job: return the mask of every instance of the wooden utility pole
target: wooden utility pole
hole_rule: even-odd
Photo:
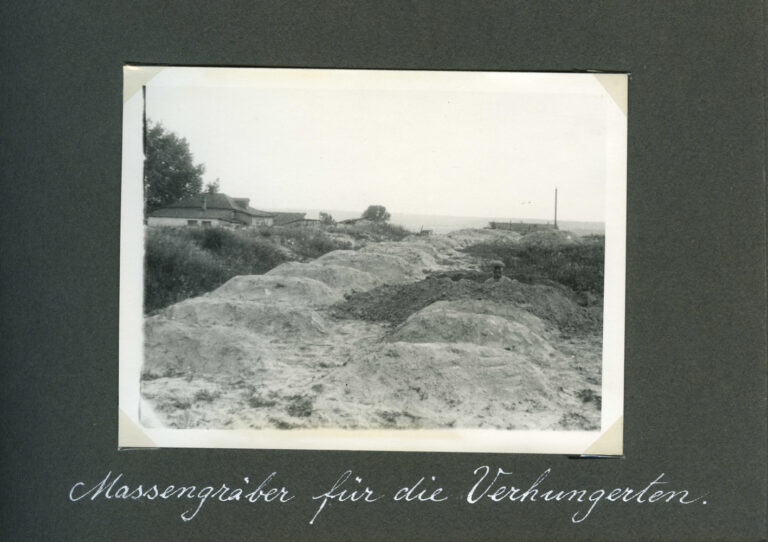
[[[142,116],[142,139],[143,155],[146,160],[147,148],[147,128],[146,105],[146,85],[142,85],[142,90],[143,111]]]
[[[554,229],[558,230],[557,219],[557,203],[558,191],[556,187],[555,191],[555,195],[554,214]]]

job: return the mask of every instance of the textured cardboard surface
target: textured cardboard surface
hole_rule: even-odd
[[[341,2],[294,4],[283,2],[232,2],[220,4],[193,1],[184,3],[70,2],[65,5],[6,2],[0,7],[3,38],[0,123],[3,189],[0,345],[3,360],[2,483],[1,527],[4,539],[87,540],[338,539],[765,540],[766,480],[765,93],[765,16],[762,2],[695,3]],[[124,62],[202,65],[544,71],[600,70],[630,72],[624,459],[589,459],[528,455],[199,450],[117,451],[117,358],[122,66]],[[438,505],[332,506],[314,527],[307,524],[316,506],[308,497],[285,508],[209,505],[194,522],[183,523],[178,503],[68,502],[68,490],[77,480],[100,481],[108,471],[122,472],[136,483],[230,483],[276,471],[304,497],[325,489],[343,470],[351,469],[388,494],[418,477],[434,475],[456,495],[473,483],[472,471],[481,464],[513,470],[523,484],[551,467],[550,479],[564,487],[643,486],[662,472],[670,483],[707,496],[707,506],[672,507],[604,506],[582,524],[571,524],[572,507],[479,503],[471,507],[457,499]]]

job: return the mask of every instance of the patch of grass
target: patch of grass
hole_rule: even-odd
[[[602,408],[601,407],[601,396],[597,393],[590,389],[582,389],[575,395],[585,403],[591,402],[595,403],[598,409]]]
[[[579,243],[546,245],[528,245],[505,242],[490,242],[473,245],[463,250],[468,253],[489,260],[501,260],[505,265],[503,273],[507,276],[528,283],[538,283],[550,280],[561,284],[576,292],[589,292],[602,295],[604,282],[604,236],[588,236],[581,239]]]
[[[144,381],[151,381],[163,378],[175,378],[182,377],[186,375],[186,373],[172,366],[167,366],[163,371],[158,373],[146,372],[142,372],[141,379]]]
[[[172,413],[179,410],[186,410],[191,408],[192,404],[190,400],[186,398],[170,397],[164,401],[158,406],[158,410],[162,412],[168,413]]]
[[[313,402],[310,398],[303,396],[298,395],[287,398],[291,401],[286,410],[289,415],[293,417],[309,417],[313,412]]]
[[[388,411],[378,411],[377,414],[382,420],[384,427],[389,428],[397,428],[399,419],[403,418],[407,420],[407,425],[412,426],[416,423],[417,417],[405,411],[400,412],[387,410]]]
[[[203,390],[198,390],[194,396],[194,401],[211,402],[217,399],[221,396],[221,392],[217,391],[212,392],[206,389],[201,389]]]
[[[274,418],[269,418],[269,422],[273,425],[278,429],[285,430],[292,429],[298,426],[294,425],[296,424],[291,424],[283,420],[278,419]]]
[[[248,405],[253,408],[257,408],[272,407],[276,405],[276,401],[262,398],[263,397],[255,395],[248,398],[247,401]]]

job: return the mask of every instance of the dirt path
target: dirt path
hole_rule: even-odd
[[[458,250],[489,238],[519,243],[519,234],[471,229],[442,236],[412,237],[400,242],[372,243],[357,251],[333,251],[310,263],[286,263],[263,275],[236,277],[212,293],[176,304],[145,320],[145,363],[141,397],[152,409],[154,423],[176,428],[291,428],[328,427],[351,428],[422,428],[589,429],[599,426],[601,343],[599,332],[565,333],[569,322],[586,329],[584,310],[557,288],[516,284],[468,284],[434,275],[478,273],[480,262]]]

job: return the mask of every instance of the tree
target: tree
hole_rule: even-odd
[[[210,194],[214,194],[219,193],[220,189],[220,182],[219,178],[216,178],[216,180],[205,185],[205,192],[209,193]]]
[[[319,220],[320,224],[325,225],[331,225],[335,224],[335,221],[330,213],[320,212],[319,215]]]
[[[361,218],[373,221],[374,222],[387,222],[390,218],[390,213],[387,212],[385,207],[381,205],[370,205],[362,214]]]
[[[202,177],[205,167],[201,164],[195,165],[186,139],[178,136],[172,132],[166,131],[160,123],[152,123],[147,129],[144,166],[144,187],[145,213],[151,212],[188,196],[199,194],[202,188]]]

